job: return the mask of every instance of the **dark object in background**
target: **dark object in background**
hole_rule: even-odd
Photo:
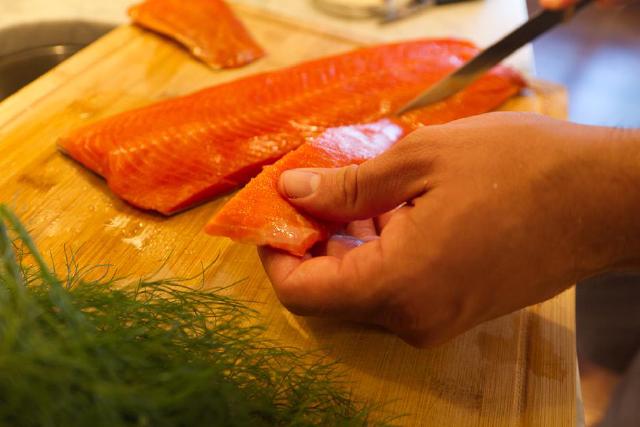
[[[579,356],[617,373],[623,374],[640,348],[640,276],[632,274],[609,274],[582,281],[577,288],[576,297],[577,346]]]
[[[614,394],[609,410],[598,427],[622,427],[627,426],[631,427],[640,425],[640,408],[637,403],[640,392],[640,351],[636,356],[629,368],[624,378]]]
[[[80,21],[61,21],[57,22],[44,22],[19,25],[0,29],[0,101],[7,97],[74,54],[81,49],[111,30],[113,26],[105,24]]]

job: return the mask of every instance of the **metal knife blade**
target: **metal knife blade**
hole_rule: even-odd
[[[576,12],[592,2],[592,0],[580,0],[571,9],[558,11],[552,10],[544,10],[534,16],[502,39],[486,49],[470,60],[461,67],[444,78],[405,105],[397,111],[395,115],[400,115],[411,110],[437,102],[449,97],[466,87],[518,49],[553,27],[567,20]]]

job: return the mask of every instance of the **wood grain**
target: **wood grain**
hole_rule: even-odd
[[[202,265],[218,260],[203,276],[208,287],[222,286],[237,282],[228,292],[250,302],[259,310],[261,319],[269,325],[268,334],[286,344],[308,349],[323,349],[331,359],[340,360],[354,386],[354,396],[379,403],[387,401],[386,412],[407,415],[397,422],[401,425],[466,426],[575,425],[574,293],[572,289],[547,302],[485,324],[434,350],[416,350],[381,330],[336,321],[298,318],[286,312],[276,300],[257,258],[255,248],[204,235],[201,230],[207,219],[228,199],[227,195],[168,219],[136,210],[113,196],[102,180],[56,151],[56,138],[81,124],[121,111],[263,70],[276,68],[306,59],[353,48],[359,42],[295,24],[241,7],[238,13],[269,54],[266,58],[240,70],[213,72],[167,40],[130,26],[120,27],[0,105],[0,201],[9,203],[26,222],[40,246],[58,264],[64,259],[64,244],[71,242],[81,264],[109,263],[116,266],[119,274],[151,274],[170,256],[160,275],[189,275],[201,271]],[[537,82],[529,93],[511,101],[504,108],[543,112],[560,118],[566,115],[566,95],[560,87]]]

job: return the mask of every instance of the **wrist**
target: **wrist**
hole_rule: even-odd
[[[588,137],[583,147],[587,160],[583,165],[587,167],[583,187],[583,204],[585,211],[578,217],[578,221],[585,221],[585,227],[582,231],[583,242],[590,252],[589,266],[585,270],[583,275],[590,275],[613,270],[640,269],[640,131],[631,129],[597,128],[593,127],[588,129]]]

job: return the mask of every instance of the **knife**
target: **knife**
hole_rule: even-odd
[[[580,0],[572,7],[566,10],[543,10],[531,18],[525,23],[500,40],[477,55],[455,71],[451,73],[398,110],[395,115],[400,115],[411,110],[440,101],[453,95],[466,87],[518,49],[558,24],[570,19],[573,14],[589,4],[593,0]]]

